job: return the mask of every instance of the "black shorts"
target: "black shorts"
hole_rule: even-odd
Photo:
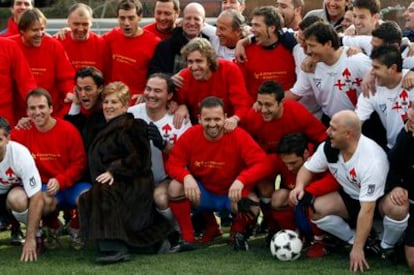
[[[410,204],[409,212],[410,216],[408,220],[408,225],[406,229],[405,234],[404,242],[406,246],[414,246],[414,204]]]
[[[349,217],[347,221],[349,224],[351,228],[356,228],[356,225],[358,217],[361,207],[360,201],[352,198],[341,188],[338,191],[338,192],[342,199],[347,210]],[[378,204],[377,204],[375,209],[374,218],[381,218],[381,216],[378,210]],[[377,200],[377,202],[382,198],[382,197]]]

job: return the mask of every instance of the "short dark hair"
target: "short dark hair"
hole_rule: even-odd
[[[371,15],[378,14],[380,11],[380,1],[378,0],[354,0],[353,3],[353,8],[366,9],[370,11]]]
[[[170,76],[168,74],[164,73],[153,73],[147,78],[150,79],[155,78],[159,78],[165,80],[167,87],[167,92],[170,93],[174,93],[176,88],[174,83]]]
[[[397,47],[390,45],[384,45],[373,49],[370,56],[372,60],[376,60],[382,64],[387,66],[387,68],[391,67],[394,64],[398,65],[397,66],[397,72],[401,72],[402,70],[402,64],[403,62],[400,51]]]
[[[34,9],[28,9],[23,12],[20,16],[20,17],[18,21],[18,30],[20,31],[24,31],[28,29],[32,26],[32,24],[38,21],[45,24],[47,20],[43,13],[38,9],[36,8],[32,8]]]
[[[315,15],[311,15],[306,17],[299,23],[299,29],[303,31],[304,30],[311,25],[317,22],[324,22],[324,20],[320,17]]]
[[[340,47],[340,43],[338,35],[335,30],[329,23],[325,22],[316,22],[304,30],[304,35],[305,39],[309,39],[310,37],[314,37],[317,41],[318,43],[325,44],[331,40],[331,44],[334,49],[338,49]]]
[[[102,72],[95,67],[90,66],[79,69],[77,72],[76,72],[74,80],[76,84],[76,82],[78,78],[82,78],[91,77],[97,86],[100,87],[104,85],[104,78]]]
[[[224,114],[225,112],[224,104],[222,99],[214,96],[208,96],[210,97],[205,97],[200,103],[199,108],[199,112],[201,115],[202,109],[206,108],[210,108],[221,107],[223,111]]]
[[[275,34],[279,36],[280,32],[281,32],[283,27],[284,27],[284,22],[283,17],[280,13],[275,7],[271,6],[261,6],[263,7],[258,7],[254,9],[252,13],[252,17],[257,16],[263,16],[266,26],[275,26]]]
[[[304,153],[308,148],[308,141],[307,136],[301,133],[294,132],[286,135],[281,138],[276,150],[277,154],[295,154],[299,156],[303,157]]]
[[[173,7],[175,11],[179,12],[180,10],[180,4],[179,0],[156,0],[156,2],[168,3],[171,2],[173,3]]]
[[[258,89],[258,94],[265,94],[272,95],[275,97],[276,101],[280,103],[283,100],[284,96],[284,90],[282,86],[277,82],[272,80],[268,80],[270,81],[266,81],[261,84]]]
[[[136,9],[136,14],[139,16],[141,16],[143,12],[143,8],[142,3],[138,0],[123,0],[118,3],[116,11],[117,11],[117,16],[119,16],[119,10],[129,10]]]
[[[47,103],[49,107],[53,106],[52,98],[50,94],[47,90],[44,89],[39,87],[40,88],[36,88],[30,91],[29,92],[26,96],[26,106],[28,102],[28,99],[31,97],[40,97],[44,96],[47,100]]]
[[[9,136],[11,129],[9,122],[5,118],[0,116],[0,129],[4,129],[4,130],[6,134],[6,136]]]
[[[399,25],[394,21],[385,21],[382,23],[376,28],[372,31],[372,36],[381,39],[386,43],[384,44],[392,44],[397,43],[395,44],[401,45],[402,35],[402,31]]]
[[[15,3],[16,0],[11,0],[11,7],[13,7]],[[30,0],[32,6],[34,6],[35,5],[34,0]]]

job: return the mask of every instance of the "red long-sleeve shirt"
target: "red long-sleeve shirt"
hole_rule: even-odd
[[[145,29],[141,35],[133,37],[126,37],[118,27],[106,33],[103,37],[107,43],[112,56],[111,73],[111,77],[110,81],[121,81],[127,85],[133,95],[143,93],[146,83],[149,64],[155,51],[155,49],[160,40],[157,36],[156,36]]]
[[[285,100],[283,103],[283,113],[282,117],[268,122],[264,121],[261,114],[252,109],[249,110],[244,119],[241,120],[241,127],[247,130],[259,144],[267,153],[272,153],[276,152],[277,147],[281,138],[286,135],[292,133],[297,132],[305,134],[312,142],[319,143],[325,140],[327,136],[325,126],[308,111],[304,106],[297,102],[290,100]]]
[[[43,37],[40,47],[29,47],[24,44],[20,35],[9,37],[19,45],[29,64],[38,87],[41,87],[45,89],[51,94],[53,103],[54,114],[62,118],[67,112],[71,104],[64,104],[64,98],[68,92],[73,92],[74,84],[74,78],[75,72],[63,47],[57,40],[47,35]]]
[[[23,54],[15,42],[5,38],[0,38],[0,115],[8,120],[10,125],[14,126],[16,121],[26,113],[25,102],[25,98],[29,90],[30,90],[36,87],[36,82],[32,74],[29,66]]]
[[[58,180],[60,189],[68,188],[80,179],[86,167],[86,155],[80,133],[73,125],[68,122],[58,118],[54,127],[46,132],[41,132],[33,125],[29,130],[22,130],[12,129],[12,139],[26,146],[31,152],[42,179],[42,183],[47,183],[50,178],[55,178]]]
[[[8,22],[7,28],[6,28],[4,32],[0,34],[0,37],[7,37],[12,36],[18,34],[19,34],[18,26],[16,22],[15,22],[13,17],[9,17]]]
[[[242,118],[251,106],[253,103],[248,94],[245,85],[244,78],[236,64],[226,60],[218,59],[219,64],[217,70],[213,71],[211,77],[205,81],[196,80],[192,75],[188,68],[184,69],[180,74],[184,79],[183,87],[177,91],[177,99],[180,104],[184,104],[189,107],[193,122],[199,113],[199,104],[206,96],[215,96],[222,99],[228,116],[236,115]]]
[[[270,163],[266,161],[266,154],[244,130],[237,128],[233,131],[225,134],[219,140],[213,141],[207,140],[203,133],[203,129],[201,125],[197,125],[192,127],[183,134],[177,142],[171,152],[168,160],[166,166],[167,171],[170,176],[180,182],[184,182],[184,177],[190,174],[202,183],[206,189],[213,193],[222,195],[227,194],[232,183],[237,179],[244,183],[243,195],[246,196],[251,188],[260,180],[270,175],[273,169]]]

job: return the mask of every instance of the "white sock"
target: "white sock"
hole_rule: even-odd
[[[344,219],[339,216],[333,215],[329,215],[317,220],[312,220],[312,222],[316,224],[319,228],[345,241],[351,244],[353,243],[355,232],[351,229],[349,225]]]
[[[174,217],[172,213],[170,208],[169,207],[163,210],[156,208],[157,211],[167,219],[176,231],[181,232],[179,226]]]
[[[383,225],[384,229],[382,239],[380,244],[382,248],[386,249],[394,247],[394,246],[398,241],[401,237],[407,227],[408,223],[409,215],[408,213],[407,216],[402,220],[394,220],[387,216],[384,216],[383,221]]]
[[[18,212],[13,210],[11,211],[13,215],[16,219],[18,221],[22,223],[27,224],[28,216],[28,209],[24,210],[26,211]]]

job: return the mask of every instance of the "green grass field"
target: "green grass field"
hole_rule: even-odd
[[[310,259],[302,258],[293,262],[283,262],[273,259],[268,248],[264,246],[264,237],[258,237],[249,241],[250,250],[246,252],[239,252],[233,251],[232,247],[227,245],[227,236],[213,244],[193,251],[175,254],[153,255],[133,255],[132,261],[113,265],[102,266],[94,264],[95,252],[92,245],[80,251],[75,251],[69,248],[69,241],[67,236],[61,236],[62,247],[48,251],[39,258],[37,262],[29,263],[23,263],[19,261],[21,247],[8,246],[9,238],[9,232],[2,232],[0,236],[0,274],[23,274],[27,275],[40,274],[139,274],[261,274],[349,274],[347,254],[333,253],[321,259]],[[371,268],[367,274],[409,274],[409,269],[405,265],[389,266],[374,258],[368,258]]]

